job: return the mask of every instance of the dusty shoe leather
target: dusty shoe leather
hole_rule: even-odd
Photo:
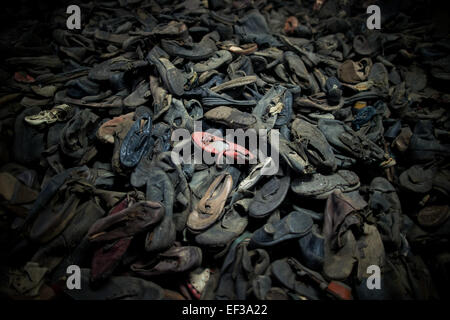
[[[238,129],[240,128],[244,129],[253,128],[257,130],[264,127],[260,122],[257,117],[251,114],[240,111],[230,107],[224,106],[220,106],[222,107],[217,107],[210,110],[203,115],[208,120],[229,126],[229,127]]]
[[[97,221],[90,229],[88,233],[89,240],[93,242],[109,241],[134,235],[147,230],[156,223],[160,221],[164,214],[164,207],[159,203],[147,201],[140,201],[134,205],[121,211],[120,213],[108,216]]]
[[[262,228],[255,231],[249,244],[249,248],[272,246],[287,240],[303,237],[310,232],[313,224],[311,217],[301,212],[293,211],[285,217],[277,222],[273,221],[267,224]]]
[[[138,118],[128,132],[123,141],[121,145],[120,154],[120,158],[121,164],[127,167],[132,167],[136,166],[144,155],[148,153],[151,147],[150,135],[151,135],[152,120],[150,114],[145,114]]]
[[[306,121],[297,118],[292,124],[292,132],[296,142],[301,145],[304,149],[309,161],[319,170],[323,170],[326,172],[334,171],[336,168],[336,162],[334,154],[324,135],[321,132],[321,131]]]
[[[250,203],[249,208],[249,215],[255,218],[261,218],[265,217],[273,211],[282,203],[286,196],[289,189],[290,180],[290,176],[280,177],[275,176],[271,177],[255,191],[255,196]]]
[[[233,181],[231,176],[227,174],[222,174],[215,179],[202,198],[199,202],[196,208],[189,216],[187,221],[187,225],[191,230],[196,231],[203,230],[207,228],[220,218],[223,212],[223,209],[228,196],[231,191]]]
[[[349,192],[358,189],[360,185],[359,178],[354,172],[346,170],[340,170],[335,173],[328,175],[323,175],[319,173],[312,174],[313,175],[295,179],[292,183],[291,190],[302,197],[320,199],[325,199],[336,190],[340,190],[343,192]]]
[[[149,277],[161,275],[180,273],[192,270],[201,265],[202,261],[202,252],[200,248],[191,246],[183,247],[175,247],[175,246],[164,252],[159,254],[154,261],[150,261],[146,263],[139,262],[135,263],[131,266],[131,270],[137,274],[145,277]]]
[[[372,62],[369,58],[365,58],[360,61],[356,62],[348,60],[341,64],[338,70],[338,75],[340,79],[344,82],[352,84],[358,83],[366,80],[369,74],[370,70],[372,66]]]

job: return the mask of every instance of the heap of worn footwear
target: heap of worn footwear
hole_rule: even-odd
[[[1,32],[0,163],[1,266],[0,295],[14,299],[297,299],[432,299],[448,297],[449,265],[450,122],[449,117],[450,44],[448,33],[429,12],[427,1],[417,1],[417,5],[382,2],[382,30],[368,30],[366,7],[375,1],[268,1],[195,0],[181,1],[114,0],[81,2],[82,30],[67,30],[65,8],[56,8],[45,21],[23,18]],[[264,133],[279,157],[279,168],[269,175],[265,173],[277,160],[269,156],[262,159],[246,146],[223,138],[227,129],[254,129]],[[176,144],[171,135],[177,129],[185,129],[192,138],[188,143],[218,157],[213,164],[177,162],[172,155]],[[81,290],[70,290],[67,284],[75,266],[80,267]],[[278,143],[272,140],[272,132],[279,133]],[[194,122],[200,121],[203,129],[199,132]],[[224,158],[236,160],[234,164],[224,163]],[[259,163],[250,164],[258,156]]]

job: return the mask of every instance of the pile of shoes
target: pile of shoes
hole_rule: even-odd
[[[450,122],[449,118],[450,40],[445,24],[428,0],[409,1],[273,0],[239,1],[229,0],[104,0],[80,2],[81,30],[68,30],[66,7],[46,8],[42,17],[34,17],[38,4],[17,3],[15,8],[5,8],[1,19],[4,23],[13,11],[21,16],[0,30],[0,214],[1,296],[11,299],[209,299],[270,300],[431,299],[448,298],[450,215]],[[263,158],[247,145],[224,138],[227,129],[256,130],[275,150]],[[213,163],[178,161],[173,152],[182,144],[173,138],[180,128],[189,135],[188,146],[215,157]],[[381,6],[381,30],[368,30],[366,9],[371,3]],[[74,271],[79,270],[81,290],[70,290]],[[279,164],[272,174],[266,174],[274,164]]]

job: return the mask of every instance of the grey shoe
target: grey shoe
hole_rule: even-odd
[[[301,119],[296,119],[292,124],[292,132],[294,137],[294,141],[305,150],[307,156],[312,165],[316,167],[319,171],[322,170],[326,172],[333,172],[336,168],[336,159],[331,147],[322,133],[317,127]]]
[[[340,190],[343,192],[349,192],[358,189],[360,185],[359,177],[354,172],[346,170],[340,170],[335,173],[328,175],[323,175],[319,173],[316,173],[310,176],[306,176],[294,179],[291,185],[291,190],[298,195],[303,197],[317,199],[325,199],[336,190]]]
[[[384,151],[377,145],[363,136],[357,133],[344,123],[338,120],[320,119],[318,125],[319,130],[323,133],[329,143],[336,149],[345,155],[350,156],[367,163],[377,163],[379,164],[388,158]]]

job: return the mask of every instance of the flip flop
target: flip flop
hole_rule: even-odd
[[[291,179],[289,175],[288,175],[280,178],[276,176],[271,177],[261,188],[255,191],[255,196],[252,200],[249,206],[249,216],[256,218],[264,218],[276,209],[284,200],[288,192]]]
[[[193,231],[200,231],[209,227],[221,217],[227,199],[232,189],[233,180],[230,174],[220,174],[213,182],[207,190],[205,194],[191,213],[188,218],[187,223],[188,228]]]
[[[206,132],[195,132],[192,134],[192,138],[195,144],[204,150],[210,153],[219,155],[218,160],[219,160],[221,155],[223,155],[237,159],[253,160],[255,157],[250,151],[240,145],[229,142],[222,138],[218,137]]]

